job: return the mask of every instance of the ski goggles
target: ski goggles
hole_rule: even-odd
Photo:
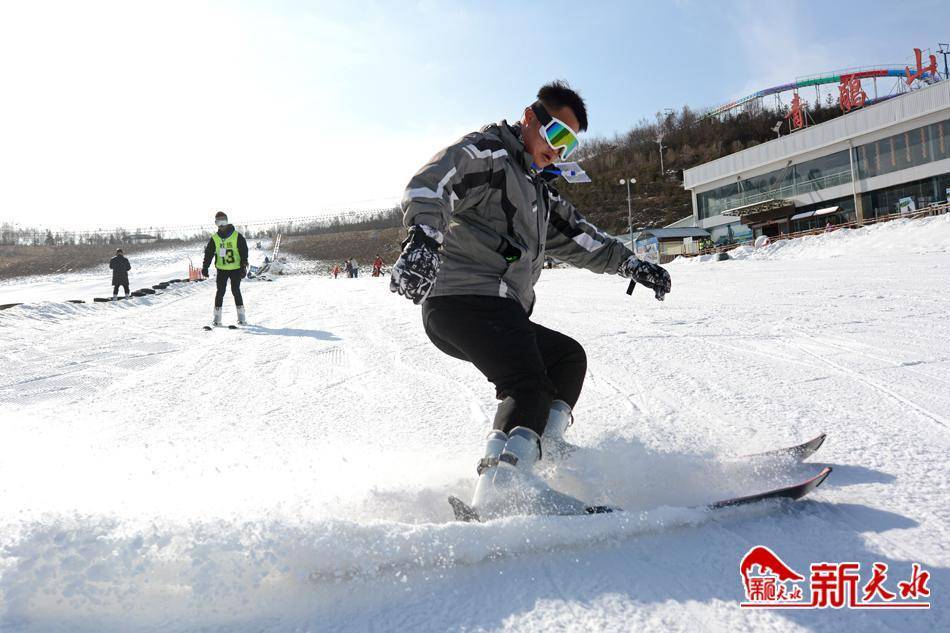
[[[562,160],[566,160],[575,152],[579,145],[579,141],[574,131],[565,123],[550,114],[540,102],[536,101],[531,108],[541,125],[540,133],[552,149],[558,151]]]
[[[226,218],[220,218],[215,220],[215,225],[219,227],[224,227],[228,225],[229,224],[229,220],[225,217]]]

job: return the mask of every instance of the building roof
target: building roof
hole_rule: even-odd
[[[794,202],[785,199],[775,198],[748,204],[723,211],[721,215],[728,216],[735,216],[740,217],[770,211],[781,208],[790,207],[795,207]]]
[[[688,237],[703,238],[711,236],[707,230],[695,227],[687,227],[685,228],[655,228],[645,229],[640,232],[638,236],[652,236],[658,239],[672,239]]]
[[[665,226],[664,228],[680,228],[695,227],[693,215],[689,215],[677,221]]]
[[[684,188],[690,190],[700,186],[776,163],[785,162],[798,155],[890,127],[896,124],[925,116],[943,110],[950,112],[950,81],[941,81],[935,84],[852,112],[823,123],[806,128],[684,171]]]

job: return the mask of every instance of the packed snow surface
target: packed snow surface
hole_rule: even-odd
[[[544,272],[534,319],[576,337],[587,349],[590,370],[569,436],[583,448],[549,476],[560,487],[595,503],[619,504],[630,512],[589,517],[515,517],[483,524],[454,523],[446,496],[469,498],[494,403],[492,388],[473,367],[440,354],[424,336],[418,307],[388,292],[386,279],[291,275],[243,286],[251,327],[202,331],[211,316],[212,283],[182,284],[156,295],[114,304],[62,304],[32,278],[2,284],[2,301],[36,300],[0,314],[0,631],[8,632],[211,631],[393,631],[948,630],[947,593],[950,589],[950,465],[950,216],[838,232],[756,250],[739,249],[730,261],[677,261],[670,265],[674,291],[661,303],[641,287],[628,297],[624,280],[573,269]],[[820,561],[886,562],[892,591],[918,562],[931,573],[932,610],[743,610],[738,561],[754,545],[767,545],[799,572]],[[824,463],[835,467],[830,479],[807,500],[709,513],[696,505],[797,480],[816,473]],[[807,463],[750,464],[733,456],[795,443],[825,431],[830,439]],[[134,274],[182,277],[188,257],[201,258],[197,251],[172,253],[132,261]],[[102,270],[45,281],[70,294],[101,283]]]

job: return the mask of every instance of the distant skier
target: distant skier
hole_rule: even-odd
[[[124,255],[123,250],[120,248],[115,250],[115,256],[109,261],[109,267],[112,271],[113,294],[112,299],[113,301],[117,299],[119,286],[123,288],[126,298],[130,297],[128,272],[130,271],[131,265],[129,261]]]
[[[377,254],[375,259],[373,263],[373,267],[372,276],[375,277],[379,277],[381,274],[381,270],[384,263],[381,257]]]
[[[349,262],[350,269],[352,278],[358,278],[358,274],[359,270],[358,265],[354,257]]]
[[[586,373],[586,355],[580,344],[571,338],[529,320],[535,301],[534,285],[539,278],[546,253],[562,261],[600,273],[614,273],[641,283],[654,290],[655,298],[662,301],[671,288],[669,273],[659,266],[636,258],[623,244],[599,231],[551,186],[544,168],[573,154],[578,145],[577,133],[587,129],[587,112],[582,98],[562,81],[542,86],[534,103],[524,109],[521,121],[513,124],[502,121],[469,134],[437,154],[410,180],[401,204],[408,233],[402,253],[391,271],[390,290],[422,304],[423,327],[435,346],[448,355],[473,363],[495,387],[499,404],[478,474],[473,506],[485,517],[517,512],[560,514],[584,512],[585,504],[552,488],[532,471],[540,457],[553,458],[571,448],[563,440],[563,432],[572,422],[572,409],[578,400]]]
[[[229,280],[236,307],[239,325],[247,325],[244,303],[240,288],[241,280],[246,276],[248,264],[248,247],[245,239],[229,222],[227,215],[223,212],[217,212],[215,218],[216,232],[212,234],[205,249],[202,271],[204,277],[209,277],[209,267],[213,259],[217,270],[216,281],[217,288],[214,303],[214,317],[213,324],[217,326],[221,325],[223,301]]]

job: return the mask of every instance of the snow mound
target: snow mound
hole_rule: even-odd
[[[314,514],[274,508],[253,519],[129,519],[101,514],[52,515],[17,527],[18,534],[0,552],[0,597],[6,612],[3,622],[14,627],[19,623],[68,622],[70,631],[120,630],[188,630],[246,625],[249,618],[261,621],[304,617],[315,603],[330,605],[345,596],[349,584],[369,581],[398,590],[416,573],[427,574],[529,554],[576,549],[735,518],[761,516],[775,510],[770,504],[708,512],[702,503],[747,491],[753,478],[759,487],[790,478],[789,463],[779,460],[765,464],[721,460],[709,455],[658,453],[631,439],[609,434],[591,446],[581,448],[549,475],[568,492],[623,504],[627,512],[579,517],[512,517],[482,524],[451,521],[447,494],[470,494],[471,479],[421,489],[412,483],[373,488],[362,498],[347,496],[321,502],[322,509]],[[143,495],[156,497],[144,486]]]
[[[650,512],[582,517],[513,518],[486,524],[457,523],[412,525],[381,521],[365,524],[342,520],[308,522],[264,521],[239,524],[220,522],[156,526],[133,532],[114,519],[78,518],[36,525],[2,554],[17,561],[0,582],[6,609],[5,624],[15,626],[17,622],[68,621],[72,630],[102,630],[123,621],[123,630],[152,629],[155,625],[177,629],[176,623],[188,622],[188,629],[225,625],[229,619],[287,617],[316,602],[332,602],[346,591],[342,583],[362,578],[400,585],[416,568],[441,569],[527,553],[583,545],[702,523],[714,516],[706,511],[661,507]]]
[[[901,219],[854,229],[839,229],[831,232],[789,240],[780,240],[761,248],[745,244],[727,252],[731,260],[764,261],[776,261],[830,259],[836,258],[857,259],[914,254],[941,253],[950,252],[950,213],[945,215],[919,219]],[[716,254],[692,258],[678,258],[676,262],[696,264],[717,261]]]

